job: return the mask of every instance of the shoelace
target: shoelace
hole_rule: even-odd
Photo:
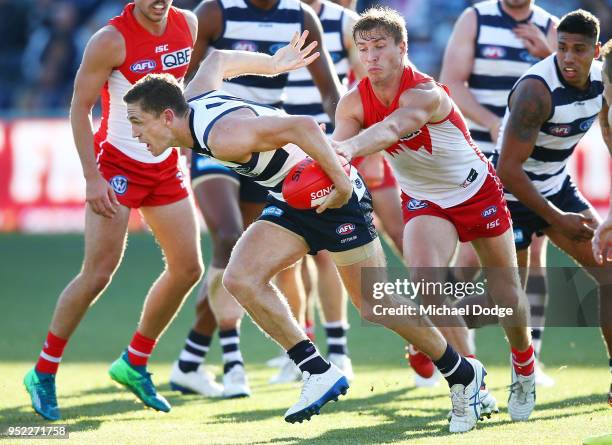
[[[521,382],[517,381],[516,381],[511,384],[509,388],[511,393],[516,395],[518,402],[522,404],[526,403],[527,395],[528,395],[527,391],[525,391]]]
[[[146,372],[147,373],[141,375],[140,380],[145,393],[146,394],[150,396],[156,396],[157,394],[151,378],[152,373]]]
[[[307,372],[304,372],[302,376],[303,386],[300,395],[300,402],[304,397],[305,399],[305,395],[309,389],[309,388],[313,383],[314,380],[310,378],[311,374]]]
[[[468,400],[466,396],[465,391],[451,391],[450,398],[451,396],[452,410],[452,414],[457,416],[462,417],[466,416],[466,412],[468,405]]]
[[[37,391],[42,397],[42,402],[47,405],[57,405],[56,390],[54,383],[54,378],[47,378],[49,379],[40,380],[37,386]]]

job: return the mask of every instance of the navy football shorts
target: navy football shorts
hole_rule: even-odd
[[[328,209],[318,215],[314,209],[301,210],[290,207],[287,203],[270,195],[267,204],[258,220],[268,221],[285,228],[303,238],[309,246],[309,254],[313,255],[322,250],[327,250],[331,252],[340,252],[350,250],[368,244],[378,236],[373,223],[372,212],[372,199],[361,177],[357,175],[353,180],[353,193],[347,204],[337,209]]]
[[[531,243],[531,238],[534,233],[538,236],[543,236],[543,230],[550,226],[544,219],[518,201],[512,201],[508,200],[507,205],[512,217],[515,245],[517,250],[526,249]],[[553,195],[546,198],[562,211],[567,212],[579,213],[591,207],[587,201],[577,189],[569,175],[565,179],[560,191]]]
[[[268,191],[262,186],[258,184],[248,177],[237,173],[231,169],[221,164],[212,158],[192,152],[191,169],[190,171],[192,188],[197,186],[204,178],[218,175],[230,177],[239,183],[240,200],[243,202],[258,203],[262,204],[267,202]]]

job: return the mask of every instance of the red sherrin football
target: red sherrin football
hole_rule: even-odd
[[[318,163],[311,158],[306,158],[294,166],[290,171],[284,181],[282,189],[283,198],[292,207],[299,209],[311,209],[317,207],[322,203],[333,188],[333,183],[330,178],[326,175]],[[350,171],[350,165],[345,159],[339,158],[344,167],[345,171],[348,175]]]

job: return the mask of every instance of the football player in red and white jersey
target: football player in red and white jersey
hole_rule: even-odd
[[[24,382],[30,394],[34,410],[46,419],[55,420],[61,417],[55,394],[55,376],[65,345],[89,307],[108,285],[122,257],[125,246],[128,221],[131,209],[139,209],[155,236],[163,252],[165,269],[149,290],[135,334],[125,352],[108,370],[113,379],[129,388],[148,406],[160,411],[170,411],[170,405],[156,390],[146,369],[147,361],[159,337],[173,318],[189,291],[199,279],[203,269],[198,231],[193,202],[184,183],[176,149],[170,148],[155,157],[146,146],[133,137],[123,96],[134,83],[150,72],[168,73],[180,79],[185,75],[197,30],[197,21],[193,13],[172,7],[172,0],[135,0],[89,40],[76,78],[70,116],[74,137],[86,181],[85,254],[81,270],[60,295],[42,352],[36,365],[26,376]],[[102,100],[102,123],[94,137],[90,111],[100,95]]]
[[[519,279],[509,211],[504,200],[501,184],[492,166],[473,143],[464,119],[450,97],[447,88],[405,63],[407,40],[404,20],[395,10],[376,8],[364,13],[353,29],[353,35],[368,76],[341,99],[337,109],[334,139],[339,142],[336,147],[338,153],[348,158],[383,151],[403,191],[404,235],[404,256],[412,272],[412,281],[432,281],[431,268],[443,268],[449,266],[459,241],[471,241],[487,271],[488,291],[497,305],[514,308],[512,316],[500,319],[512,348],[513,372],[509,410],[513,420],[526,420],[535,406],[534,361],[533,348],[528,328],[528,304]],[[436,326],[447,326],[443,332],[452,345],[455,336],[464,335],[462,326],[432,317]]]

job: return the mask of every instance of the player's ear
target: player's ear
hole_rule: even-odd
[[[594,59],[599,59],[601,54],[601,42],[597,41],[599,42],[596,42],[595,47]]]
[[[165,125],[171,125],[174,121],[176,117],[176,115],[172,109],[166,108],[162,113],[163,121]]]

